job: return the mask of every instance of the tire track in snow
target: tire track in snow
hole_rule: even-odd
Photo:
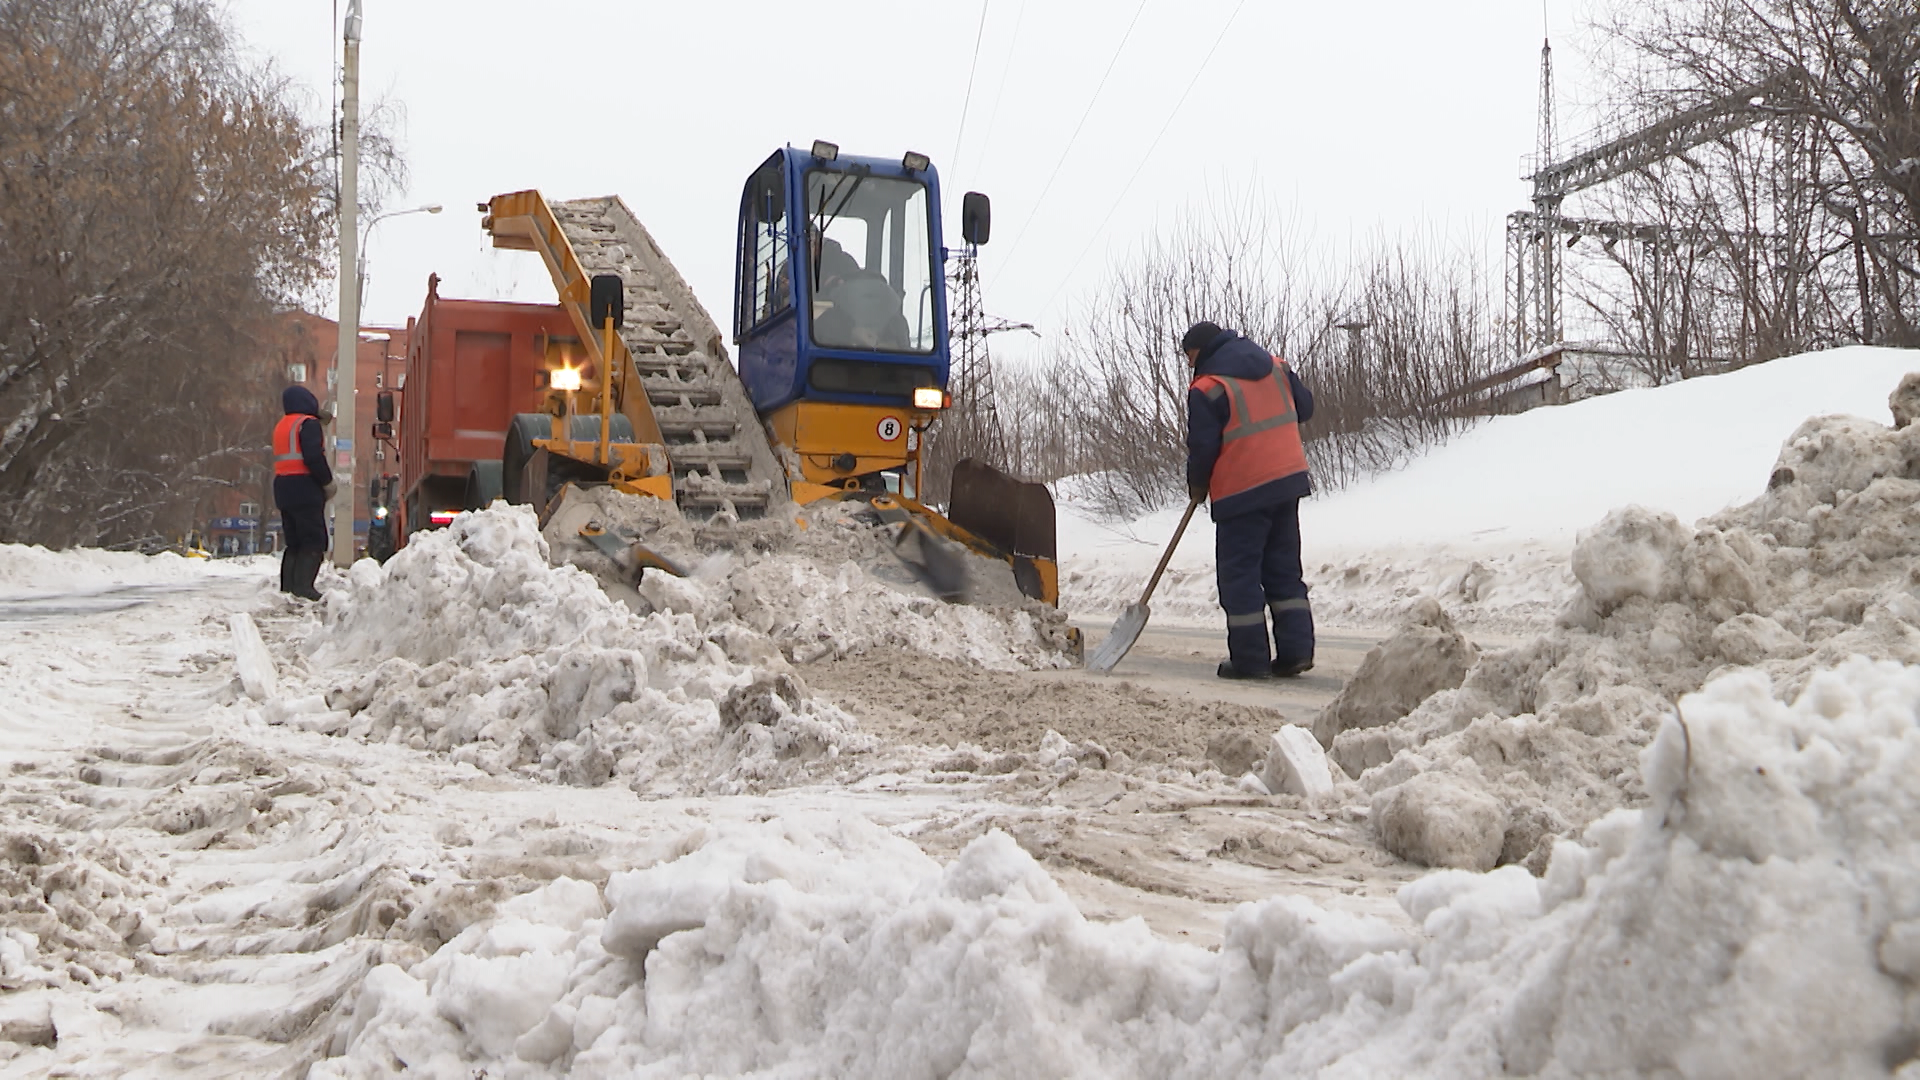
[[[235,703],[224,621],[206,609],[243,610],[257,602],[256,585],[223,581],[117,610],[80,610],[34,621],[0,644],[0,668],[26,701],[7,721],[9,775],[0,808],[0,1009],[0,1070],[69,1075],[296,1075],[324,1051],[334,1007],[371,967],[408,946],[385,937],[415,906],[416,881],[348,768],[316,758],[297,760],[267,749]]]

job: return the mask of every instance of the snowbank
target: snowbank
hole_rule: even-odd
[[[1783,358],[1730,373],[1490,419],[1401,469],[1302,503],[1303,550],[1317,618],[1330,625],[1388,624],[1409,599],[1425,594],[1445,602],[1461,624],[1501,631],[1534,630],[1549,625],[1575,587],[1567,560],[1577,534],[1616,507],[1634,503],[1690,523],[1760,495],[1784,435],[1812,415],[1842,414],[1889,422],[1888,394],[1906,373],[1920,369],[1920,351],[1854,347]],[[1063,481],[1059,534],[1063,604],[1077,615],[1112,613],[1135,601],[1179,518],[1178,507],[1119,524],[1093,520],[1073,498],[1074,485]],[[1156,617],[1211,622],[1220,619],[1215,592],[1212,525],[1204,512],[1197,514],[1152,601]]]
[[[86,548],[55,551],[36,545],[0,544],[0,599],[32,597],[66,593],[93,593],[137,586],[178,584],[199,579],[210,573],[254,573],[253,560],[208,560],[184,557],[169,551],[154,555]]]
[[[1920,598],[1911,569],[1920,553],[1920,424],[1897,429],[1854,417],[1818,417],[1802,423],[1782,449],[1763,497],[1690,527],[1664,512],[1631,505],[1614,511],[1580,536],[1570,562],[1580,587],[1555,629],[1519,647],[1481,654],[1462,680],[1451,670],[1441,689],[1401,718],[1349,716],[1315,726],[1336,762],[1372,794],[1376,823],[1391,850],[1430,865],[1478,866],[1489,849],[1502,861],[1542,868],[1554,836],[1648,795],[1632,778],[1632,759],[1654,735],[1676,699],[1731,665],[1760,667],[1792,694],[1815,672],[1855,655],[1920,663]],[[1402,658],[1393,675],[1401,683],[1452,659],[1444,649],[1393,649],[1398,637],[1381,646]],[[1470,819],[1483,834],[1433,848],[1421,838],[1420,819]],[[1491,799],[1505,813],[1476,813]]]
[[[1881,1076],[1916,1058],[1911,1018],[1920,1014],[1920,863],[1920,668],[1855,659],[1814,675],[1793,705],[1779,703],[1764,673],[1739,671],[1689,697],[1641,757],[1648,807],[1605,816],[1577,843],[1559,843],[1544,881],[1516,868],[1436,873],[1403,888],[1399,899],[1421,934],[1285,897],[1238,908],[1217,953],[1156,939],[1140,922],[1090,924],[1005,833],[987,834],[942,868],[905,842],[857,818],[815,817],[689,834],[684,856],[593,885],[564,879],[507,903],[409,971],[384,965],[369,975],[319,1077],[466,1075],[680,1076],[689,1075],[968,1077],[1468,1076],[1475,1075]]]
[[[514,771],[575,784],[599,784],[618,776],[645,793],[721,793],[793,782],[835,770],[844,754],[867,751],[875,745],[840,708],[814,699],[788,663],[888,645],[1005,668],[1061,662],[1056,640],[1028,610],[958,607],[888,589],[851,562],[829,571],[800,555],[747,549],[713,556],[688,580],[649,572],[639,588],[644,616],[611,599],[590,574],[570,566],[553,567],[530,510],[500,505],[460,517],[448,529],[418,534],[384,567],[363,559],[327,598],[322,625],[307,645],[316,664],[337,673],[327,698],[277,703],[264,710],[265,719],[443,752],[491,772]]]

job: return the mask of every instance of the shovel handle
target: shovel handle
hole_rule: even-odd
[[[1146,604],[1168,564],[1189,522],[1201,500],[1195,499],[1190,501],[1172,537],[1155,570],[1142,593],[1140,605]]]

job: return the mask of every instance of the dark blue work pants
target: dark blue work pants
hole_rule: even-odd
[[[1249,673],[1264,672],[1275,658],[1285,661],[1311,660],[1314,653],[1314,628],[1301,563],[1298,499],[1288,499],[1276,505],[1245,512],[1215,523],[1219,600],[1227,615],[1229,656],[1235,667]],[[1269,653],[1268,614],[1272,612],[1272,649]]]

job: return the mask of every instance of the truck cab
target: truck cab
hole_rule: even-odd
[[[796,450],[795,483],[842,489],[877,489],[918,458],[919,438],[947,402],[950,357],[938,175],[924,155],[910,153],[898,160],[841,155],[832,144],[816,142],[809,148],[786,147],[773,153],[745,182],[739,216],[734,323],[740,375],[756,408],[779,442]],[[795,491],[802,501],[825,492]]]

